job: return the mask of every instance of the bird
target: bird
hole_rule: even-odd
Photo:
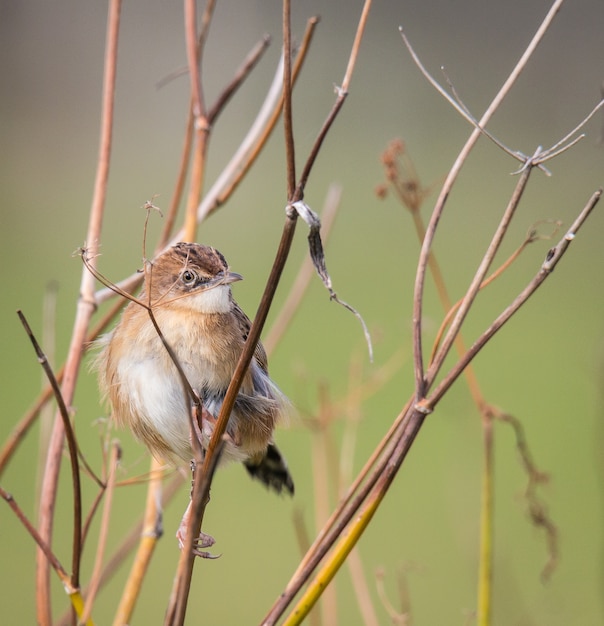
[[[216,248],[196,243],[180,242],[166,250],[145,266],[145,284],[137,300],[128,304],[114,329],[97,341],[99,350],[95,361],[101,393],[110,405],[112,418],[118,426],[130,429],[136,438],[145,444],[154,456],[177,465],[191,462],[194,456],[191,438],[191,420],[192,400],[187,395],[173,357],[177,360],[191,388],[200,399],[202,407],[201,446],[206,450],[229,385],[250,330],[251,322],[232,296],[231,285],[244,277],[231,271],[225,258]],[[272,438],[276,425],[287,417],[292,404],[269,376],[266,351],[259,341],[227,422],[225,441],[219,463],[242,462],[249,474],[274,492],[294,495],[294,483],[286,462]],[[181,549],[186,535],[187,509],[177,535]],[[215,541],[202,532],[199,545],[206,547]],[[171,349],[172,357],[158,332]],[[150,310],[157,326],[151,321]]]

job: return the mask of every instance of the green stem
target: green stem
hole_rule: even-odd
[[[492,599],[493,534],[494,505],[493,492],[494,460],[493,421],[488,413],[483,419],[484,453],[484,461],[482,483],[480,522],[480,543],[477,610],[477,626],[487,626],[491,625]]]

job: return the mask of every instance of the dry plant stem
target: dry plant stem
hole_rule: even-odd
[[[379,477],[370,495],[363,502],[356,515],[355,522],[347,529],[346,533],[335,548],[331,557],[318,574],[298,603],[292,614],[285,624],[299,624],[320,595],[322,589],[328,584],[366,527],[403,461],[427,414],[425,409],[432,410],[438,402],[475,356],[495,334],[529,298],[552,272],[582,225],[600,199],[602,191],[598,190],[590,199],[569,230],[556,246],[550,250],[541,268],[535,277],[504,312],[499,316],[459,361],[420,407],[416,403],[407,411],[402,434],[385,466],[378,468]],[[263,624],[274,624],[283,611],[273,610]],[[273,608],[288,602],[290,595],[289,588]]]
[[[416,392],[416,401],[421,402],[425,396],[426,388],[422,348],[422,316],[423,296],[427,264],[436,230],[449,194],[465,161],[481,134],[480,128],[484,128],[510,90],[545,34],[554,18],[561,7],[563,0],[556,0],[553,4],[528,46],[505,82],[479,121],[479,128],[475,128],[458,156],[449,173],[442,188],[431,216],[421,248],[416,276],[414,294],[413,327],[413,334]]]
[[[492,605],[492,572],[494,501],[493,493],[494,483],[494,455],[493,416],[484,398],[471,363],[464,372],[470,392],[481,415],[483,434],[483,466],[481,496],[479,564],[477,599],[477,623],[481,626],[487,626],[491,623]],[[434,342],[430,363],[434,360],[435,353],[440,345],[442,334],[461,304],[461,299],[452,308],[446,287],[435,256],[431,254],[429,260],[429,266],[444,309],[448,311]],[[526,239],[512,255],[479,286],[481,290],[502,274],[531,242],[536,240],[536,233],[529,233]],[[411,209],[420,243],[425,233],[418,207]],[[455,345],[460,357],[467,351],[461,333],[455,339]],[[399,192],[399,187],[395,184],[395,189]]]
[[[291,26],[290,20],[291,14],[291,9],[290,0],[283,0],[283,51],[284,57],[283,80],[283,113],[286,153],[286,171],[287,197],[289,202],[293,202],[296,179],[294,138],[293,129],[292,106],[292,74],[291,59],[292,55]]]
[[[113,120],[115,84],[117,59],[117,48],[120,14],[121,0],[111,0],[109,7],[104,71],[101,133],[97,171],[87,234],[87,244],[95,249],[99,242],[109,169]],[[96,307],[94,296],[94,277],[84,270],[82,276],[79,301],[62,384],[62,395],[67,406],[71,404],[73,397],[89,321]],[[52,534],[57,487],[64,433],[62,420],[55,418],[45,469],[40,506],[39,530],[44,541],[49,542]],[[50,626],[51,618],[50,583],[49,566],[44,553],[37,552],[36,598],[38,623],[42,626]]]
[[[493,491],[493,446],[492,419],[473,368],[470,364],[464,372],[469,390],[482,418],[483,436],[483,463],[480,524],[480,542],[479,559],[477,616],[480,626],[486,626],[490,623],[492,588],[492,553],[494,504]],[[435,353],[440,345],[442,334],[461,304],[462,299],[451,308],[451,302],[442,273],[435,255],[431,252],[428,263],[443,309],[447,312],[435,339],[429,363],[434,361]],[[425,229],[420,211],[421,201],[410,204],[399,184],[393,185],[402,202],[411,212],[420,245],[425,235]],[[481,283],[480,290],[504,271],[528,244],[531,240],[529,236],[510,258],[487,279]],[[460,357],[467,351],[461,333],[455,337],[455,346]],[[414,172],[414,177],[417,183],[417,177]]]
[[[102,570],[103,556],[104,556],[112,510],[113,497],[116,479],[116,472],[119,461],[121,455],[121,451],[117,443],[113,443],[110,456],[108,468],[107,487],[105,493],[103,512],[100,527],[99,537],[97,542],[96,553],[87,596],[83,614],[79,621],[87,621],[91,614],[99,587]]]
[[[156,250],[158,253],[166,247],[172,232],[182,197],[191,155],[191,147],[193,142],[194,120],[193,107],[190,105],[186,127],[185,136],[177,178],[168,213]],[[225,89],[208,113],[208,125],[212,125],[229,100],[260,59],[270,42],[270,38],[266,37],[257,44],[248,56],[230,84]]]
[[[193,157],[185,217],[184,230],[184,240],[193,242],[196,238],[197,219],[196,210],[203,186],[207,153],[207,149],[210,126],[206,114],[203,92],[201,74],[202,56],[205,39],[215,4],[215,0],[208,0],[202,21],[202,34],[198,40],[197,29],[197,23],[196,0],[185,0],[185,38],[191,88],[194,140]]]
[[[69,596],[71,604],[77,616],[81,616],[83,610],[84,602],[79,589],[72,586],[71,577],[66,571],[52,551],[49,545],[45,542],[31,522],[27,518],[12,496],[0,486],[0,497],[6,501],[21,523],[32,537],[60,579],[65,591]],[[87,620],[84,626],[94,626],[93,620]]]
[[[235,75],[229,84],[225,87],[220,95],[207,113],[207,118],[210,125],[214,124],[218,116],[224,109],[236,91],[250,74],[270,45],[271,39],[269,35],[265,35],[253,48],[244,60],[242,66],[236,71]]]
[[[131,622],[136,602],[142,589],[142,585],[157,543],[162,534],[161,510],[162,492],[162,480],[163,472],[159,461],[152,459],[151,478],[149,482],[143,525],[137,552],[119,604],[113,622],[114,626],[120,626]]]
[[[494,451],[493,420],[488,411],[482,410],[483,445],[483,461],[480,514],[479,553],[479,563],[477,597],[477,626],[487,626],[491,625],[493,591],[492,586],[493,575],[494,501]]]
[[[39,362],[42,366],[53,390],[62,422],[67,441],[71,466],[73,501],[73,511],[74,515],[73,524],[72,569],[72,587],[79,588],[80,583],[79,578],[80,562],[82,547],[82,508],[80,475],[78,463],[78,453],[75,435],[69,417],[68,410],[63,398],[57,381],[45,355],[38,343],[23,313],[18,311],[18,315],[23,326],[30,339],[36,353]]]

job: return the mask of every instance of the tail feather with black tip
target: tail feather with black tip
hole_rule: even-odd
[[[294,483],[289,471],[285,460],[275,445],[270,442],[265,454],[261,457],[250,458],[244,464],[249,474],[254,478],[262,482],[267,488],[271,489],[280,494],[285,490],[293,497],[294,491]]]

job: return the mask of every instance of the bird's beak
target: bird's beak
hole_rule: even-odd
[[[221,281],[222,284],[228,284],[243,280],[243,276],[237,273],[233,272],[227,272]]]

